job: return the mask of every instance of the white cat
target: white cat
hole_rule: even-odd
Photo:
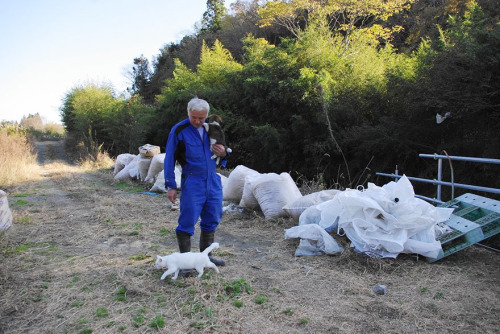
[[[168,267],[168,270],[164,272],[160,279],[163,280],[170,274],[175,273],[171,279],[176,280],[180,270],[187,269],[195,269],[199,273],[197,277],[202,277],[205,267],[213,268],[218,274],[219,271],[216,265],[210,261],[208,254],[215,249],[219,248],[219,243],[214,242],[202,252],[198,253],[189,252],[183,253],[176,252],[166,256],[161,256],[157,255],[157,259],[154,267],[158,269]]]

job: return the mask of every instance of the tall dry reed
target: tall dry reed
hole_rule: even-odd
[[[9,132],[5,129],[0,129],[0,188],[4,188],[12,185],[16,183],[21,183],[32,179],[39,173],[33,173],[39,168],[36,160],[36,155],[33,151],[28,136],[20,131],[11,131]]]

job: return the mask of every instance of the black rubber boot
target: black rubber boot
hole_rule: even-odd
[[[184,253],[192,251],[191,250],[191,237],[188,233],[184,232],[176,232],[177,239],[180,253]],[[180,275],[186,277],[192,276],[194,272],[190,269],[184,269],[180,271]]]
[[[215,231],[209,232],[201,231],[199,249],[200,247],[200,252],[202,252],[211,245],[214,241],[214,237]],[[209,253],[209,258],[211,262],[218,266],[223,266],[225,265],[225,261],[216,259],[210,256],[211,253]]]

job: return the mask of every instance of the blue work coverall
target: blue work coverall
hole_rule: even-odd
[[[211,232],[216,229],[222,218],[222,189],[221,178],[216,172],[216,160],[210,158],[213,154],[210,150],[210,139],[203,128],[203,140],[196,128],[191,125],[189,119],[185,119],[174,126],[171,130],[167,141],[164,165],[165,185],[167,189],[177,189],[174,170],[176,160],[182,167],[180,206],[180,215],[176,232],[184,232],[193,235],[198,218],[201,218],[200,229],[206,232]],[[225,158],[221,158],[221,165],[225,166],[226,162]]]

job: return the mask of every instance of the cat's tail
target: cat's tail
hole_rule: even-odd
[[[215,249],[219,248],[219,243],[215,242],[213,243],[203,251],[203,253],[208,255],[209,253]]]

